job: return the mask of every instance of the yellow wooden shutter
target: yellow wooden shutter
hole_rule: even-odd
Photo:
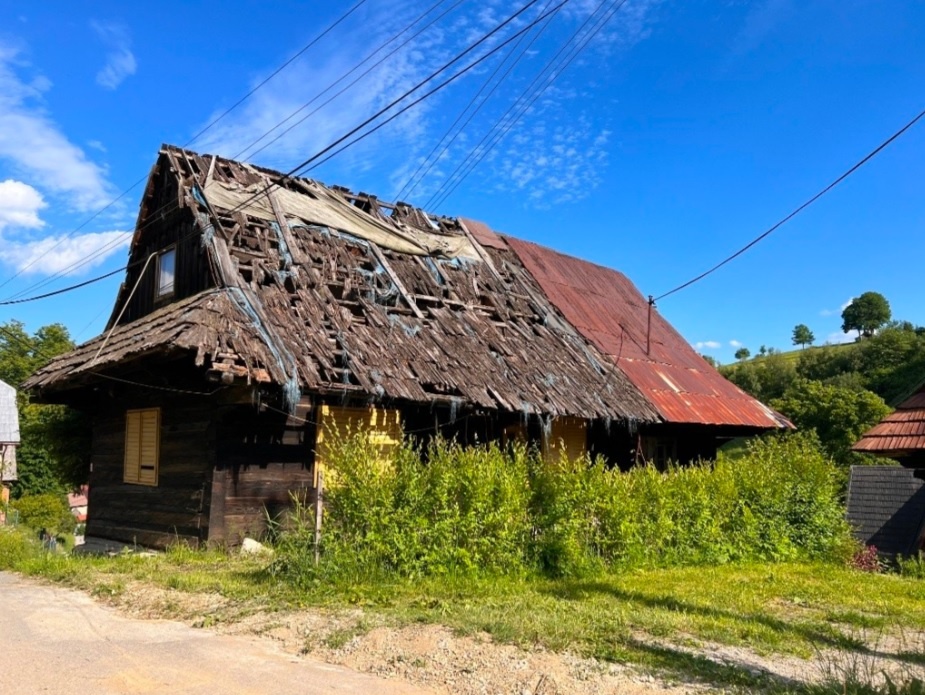
[[[159,409],[149,409],[141,412],[141,437],[139,475],[138,482],[142,484],[157,485],[159,451],[160,413]]]
[[[551,429],[546,448],[547,458],[552,461],[557,461],[563,456],[571,461],[585,456],[587,452],[587,421],[580,418],[567,416],[555,418],[552,423]]]
[[[124,482],[148,485],[157,485],[158,476],[160,426],[160,409],[147,409],[145,410],[131,410],[126,412],[126,430],[124,476]]]

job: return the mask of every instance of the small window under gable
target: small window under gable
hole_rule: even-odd
[[[175,286],[176,248],[172,247],[160,253],[157,260],[157,290],[156,297],[160,298],[174,294]]]
[[[140,410],[127,410],[126,416],[125,456],[124,463],[124,482],[143,485],[157,486],[158,482],[160,431],[160,408],[151,408]]]

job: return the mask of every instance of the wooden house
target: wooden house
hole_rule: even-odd
[[[346,426],[362,427],[384,449],[407,435],[425,438],[438,434],[470,444],[523,438],[552,455],[593,453],[624,467],[639,461],[687,460],[713,455],[720,440],[789,425],[783,418],[734,387],[700,358],[621,274],[501,234],[466,218],[438,218],[412,207],[227,160],[164,146],[148,181],[130,250],[130,263],[104,334],[53,361],[25,383],[40,400],[70,404],[94,415],[88,535],[155,545],[175,540],[233,543],[264,528],[266,517],[284,508],[293,494],[310,494],[332,435]]]
[[[0,503],[5,503],[9,501],[9,485],[17,480],[16,450],[20,442],[19,422],[16,395],[16,390],[0,380]]]

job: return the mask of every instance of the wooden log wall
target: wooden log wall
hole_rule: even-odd
[[[293,415],[287,415],[281,408],[259,407],[249,403],[223,407],[216,412],[217,426],[217,457],[211,493],[209,543],[236,545],[245,537],[261,538],[268,532],[268,518],[285,523],[285,514],[291,506],[293,495],[310,503],[313,498],[313,477],[315,430],[308,402],[303,402]]]
[[[159,171],[154,175],[158,180],[143,204],[148,212],[160,211],[143,221],[144,228],[133,242],[130,258],[130,266],[107,329],[119,314],[125,300],[137,282],[138,286],[120,321],[120,326],[136,320],[163,306],[191,296],[214,285],[200,231],[196,225],[192,211],[187,207],[177,207],[180,194],[176,177],[165,171]],[[144,269],[149,255],[168,249],[172,244],[176,249],[174,287],[174,293],[159,298],[156,294],[158,278],[157,258],[153,258]]]
[[[209,508],[215,434],[210,403],[173,395],[156,397],[140,391],[134,395],[109,400],[98,405],[93,421],[92,468],[90,482],[87,535],[161,548],[175,542],[186,542],[195,546],[208,539]],[[125,445],[125,411],[130,408],[144,408],[161,406],[161,428],[158,482],[156,486],[123,483]]]

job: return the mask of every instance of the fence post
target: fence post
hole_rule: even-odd
[[[314,540],[314,560],[316,567],[319,563],[320,557],[320,551],[321,531],[323,511],[323,493],[324,481],[323,470],[319,470],[315,499],[315,517]]]

